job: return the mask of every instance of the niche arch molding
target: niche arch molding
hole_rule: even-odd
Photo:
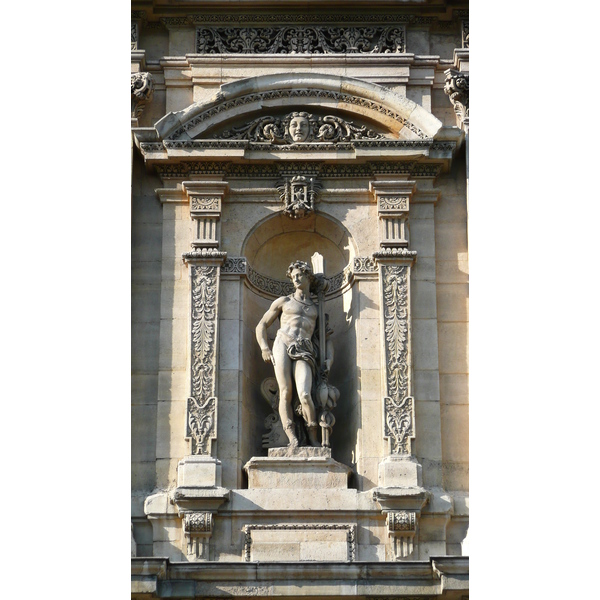
[[[317,251],[325,257],[325,272],[331,288],[326,295],[327,300],[341,295],[354,284],[352,267],[354,259],[358,254],[357,246],[350,232],[335,218],[322,212],[316,212],[306,218],[294,220],[280,212],[261,219],[248,233],[242,245],[242,255],[246,258],[248,271],[246,281],[253,291],[263,297],[272,300],[284,294],[292,293],[293,287],[286,277],[287,267],[295,260],[304,260],[310,264],[310,257]]]
[[[432,140],[443,124],[422,107],[407,98],[377,84],[349,77],[315,73],[281,73],[247,78],[222,85],[219,91],[210,98],[200,103],[194,103],[184,110],[168,113],[154,125],[159,139],[164,141],[208,139],[211,133],[231,122],[272,110],[302,106],[305,110],[316,109],[328,110],[349,115],[360,116],[375,123],[397,138],[408,140]]]

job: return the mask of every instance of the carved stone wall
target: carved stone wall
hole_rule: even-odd
[[[135,572],[146,586],[156,565],[157,593],[211,597],[224,591],[233,596],[277,596],[310,582],[316,595],[391,597],[414,596],[414,580],[419,579],[421,596],[456,598],[465,573],[465,561],[449,565],[429,557],[459,558],[468,525],[467,464],[459,441],[464,435],[467,411],[463,396],[467,369],[458,359],[463,347],[466,253],[461,237],[466,230],[463,150],[468,112],[468,16],[452,5],[369,8],[276,13],[251,8],[211,13],[203,6],[192,15],[166,8],[133,17],[132,114],[152,100],[142,128],[134,124],[136,212],[160,200],[160,236],[136,255],[136,269],[148,256],[159,263],[152,272],[160,309],[134,327],[157,339],[156,385],[138,393],[157,395],[151,409],[135,409],[150,425],[135,432],[134,446],[153,436],[153,443],[135,467],[134,481],[142,469],[155,470],[134,506],[136,553],[169,558],[168,569],[148,561]],[[323,449],[308,449],[297,472],[285,450],[268,458],[262,446],[265,420],[273,413],[275,392],[265,402],[260,385],[273,375],[273,366],[264,362],[254,334],[257,323],[275,298],[294,291],[284,272],[291,259],[309,260],[315,250],[325,256],[327,291],[322,301],[330,318],[335,358],[329,380],[340,392],[331,439],[331,458],[342,467],[335,482],[324,472],[323,484],[297,495],[294,481],[313,481]],[[249,462],[259,471],[264,457],[278,469],[276,478],[266,469],[250,476]],[[253,580],[264,561],[273,566],[262,585]],[[145,41],[161,38],[165,51],[146,52]],[[382,568],[359,574],[351,565],[378,562]],[[285,575],[272,562],[293,562]],[[148,311],[142,300],[136,300],[135,311]],[[276,324],[266,334],[272,346]],[[145,382],[146,373],[135,373],[136,381]],[[281,588],[272,586],[277,571]]]

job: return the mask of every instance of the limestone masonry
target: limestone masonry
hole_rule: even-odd
[[[432,0],[398,2],[199,0],[171,2],[133,0],[131,52],[132,192],[132,598],[256,598],[463,599],[468,597],[468,282],[467,219],[469,92],[468,3]]]

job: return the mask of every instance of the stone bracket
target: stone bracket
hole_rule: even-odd
[[[395,512],[389,511],[386,516],[386,522],[389,536],[392,542],[395,561],[408,558],[412,556],[415,548],[414,542],[417,530],[418,514],[416,511],[397,511]]]
[[[189,560],[209,560],[209,541],[213,531],[213,512],[204,512],[195,511],[181,513],[184,537],[186,542],[186,553]]]
[[[183,550],[189,561],[205,561],[210,560],[210,547],[209,543],[213,532],[215,514],[220,506],[230,499],[230,490],[220,487],[220,462],[210,458],[190,456],[179,463],[178,474],[179,485],[173,492],[172,501],[178,511],[178,515],[182,519],[183,537],[185,541]],[[196,480],[197,485],[180,485],[189,483]],[[216,470],[208,468],[211,461]],[[204,464],[193,465],[199,461]]]
[[[379,503],[386,518],[387,531],[391,544],[394,560],[413,560],[417,558],[417,551],[418,527],[421,510],[429,500],[430,494],[423,488],[417,486],[409,488],[374,488],[373,493],[373,499]]]

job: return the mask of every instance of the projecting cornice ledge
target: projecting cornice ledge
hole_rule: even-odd
[[[308,581],[314,594],[307,591],[302,595],[317,595],[321,597],[357,596],[367,598],[414,597],[416,593],[421,597],[439,597],[453,591],[464,591],[468,589],[468,557],[433,557],[429,561],[336,563],[332,562],[173,562],[165,558],[132,558],[132,594],[134,598],[199,597],[218,598],[248,596],[267,598],[297,595],[298,585],[306,586]]]

